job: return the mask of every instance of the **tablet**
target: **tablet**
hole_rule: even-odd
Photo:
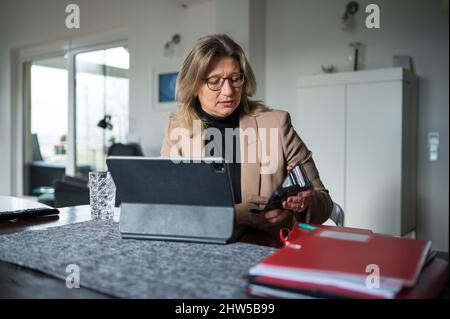
[[[195,159],[179,158],[173,159],[167,158],[133,157],[112,156],[107,158],[107,165],[115,183],[118,195],[121,201],[120,230],[123,238],[153,239],[216,243],[228,243],[232,238],[235,221],[235,216],[233,195],[229,172],[229,165],[219,158],[211,158]]]

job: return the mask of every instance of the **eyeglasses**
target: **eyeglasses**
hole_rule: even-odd
[[[208,78],[205,80],[207,85],[209,89],[213,91],[217,91],[221,90],[225,82],[225,80],[228,80],[231,87],[235,88],[239,88],[242,87],[243,83],[244,83],[245,77],[243,73],[234,73],[227,77],[222,77],[218,75],[212,76]]]

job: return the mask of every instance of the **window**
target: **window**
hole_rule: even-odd
[[[106,170],[106,158],[107,150],[112,144],[120,142],[125,144],[128,132],[128,112],[129,82],[128,78],[129,60],[129,54],[126,47],[117,47],[82,53],[75,55],[76,103],[76,153],[77,173],[85,173],[87,166],[94,170]]]

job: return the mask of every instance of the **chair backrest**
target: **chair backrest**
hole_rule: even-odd
[[[54,206],[58,208],[60,207],[64,207],[80,205],[85,205],[89,204],[90,200],[89,195],[89,189],[86,181],[72,177],[68,176],[63,176],[63,178],[54,180],[53,182],[54,192]]]
[[[82,178],[64,175],[61,179],[56,179],[53,181],[54,195],[54,207],[61,208],[59,207],[64,207],[80,205],[86,205],[90,204],[90,193],[89,189],[88,180]],[[116,193],[115,207],[119,207],[121,203],[120,199]]]
[[[141,148],[139,144],[135,143],[121,144],[123,143],[116,143],[112,145],[111,145],[107,153],[108,156],[114,155],[123,156],[142,156],[144,155]]]
[[[333,203],[333,207],[332,212],[330,218],[336,225],[341,227],[344,226],[344,212],[341,206],[334,202]]]
[[[38,138],[37,134],[32,134],[32,161],[43,161],[43,158],[40,149]]]

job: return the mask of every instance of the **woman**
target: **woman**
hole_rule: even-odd
[[[200,38],[186,58],[178,77],[176,95],[179,109],[171,115],[160,154],[166,157],[187,157],[220,156],[230,163],[230,173],[233,186],[237,224],[263,230],[274,236],[281,227],[291,227],[295,222],[322,223],[328,219],[331,213],[333,202],[321,181],[310,152],[292,127],[289,114],[283,111],[270,109],[260,103],[249,99],[256,91],[256,83],[254,74],[241,47],[226,35],[214,35]],[[256,207],[263,208],[272,193],[283,181],[288,171],[301,160],[312,185],[310,190],[302,191],[283,202],[283,207],[258,214],[249,211]]]

